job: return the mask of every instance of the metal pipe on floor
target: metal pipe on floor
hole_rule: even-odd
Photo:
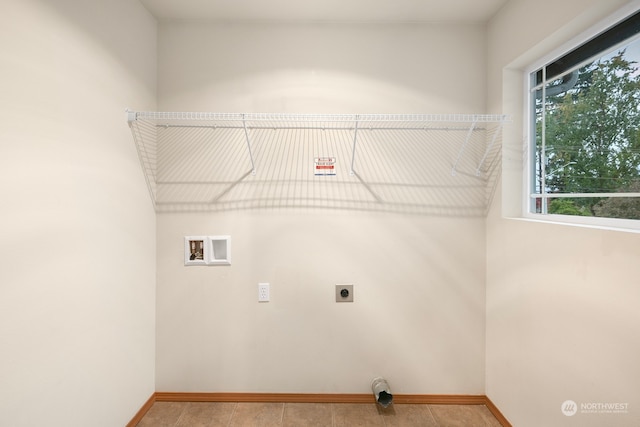
[[[387,382],[384,378],[380,377],[375,377],[372,382],[371,387],[377,403],[379,403],[383,408],[387,408],[388,406],[392,404],[393,398],[390,388]]]

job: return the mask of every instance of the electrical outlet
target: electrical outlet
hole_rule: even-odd
[[[336,302],[354,302],[353,288],[353,284],[337,284],[335,290],[336,298]]]
[[[258,286],[258,302],[268,302],[270,299],[270,287],[269,283],[259,283]]]

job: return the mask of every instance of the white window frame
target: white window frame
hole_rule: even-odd
[[[640,10],[640,1],[635,1],[580,34],[524,68],[523,79],[524,104],[523,108],[525,132],[524,161],[523,167],[522,210],[523,218],[537,221],[618,230],[640,232],[640,220],[600,217],[564,215],[532,212],[531,206],[535,201],[535,197],[532,198],[534,186],[533,160],[536,148],[535,137],[535,126],[531,119],[533,115],[531,98],[532,94],[530,80],[532,74],[566,54],[577,48],[582,44],[617,24]],[[640,34],[627,40],[620,45],[626,44],[631,40],[640,40]],[[591,59],[600,58],[600,54]]]

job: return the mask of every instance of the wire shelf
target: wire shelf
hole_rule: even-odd
[[[498,122],[506,120],[506,115],[460,114],[298,114],[276,113],[225,113],[203,112],[142,112],[128,111],[131,115],[129,120],[140,120],[161,121],[166,120],[229,121],[241,121],[245,120],[252,121],[295,122],[352,122],[356,121],[377,122]]]
[[[448,216],[484,216],[496,182],[494,175],[500,162],[501,128],[507,117],[499,115],[339,114],[210,113],[188,112],[126,112],[154,206],[158,212],[212,211],[250,209],[340,209],[393,212]]]

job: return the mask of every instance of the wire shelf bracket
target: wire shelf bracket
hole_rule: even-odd
[[[355,120],[354,135],[353,140],[352,153],[350,167],[350,175],[353,176],[355,175],[354,167],[355,159],[356,146],[357,142],[358,132],[359,117],[360,116],[356,115]]]
[[[492,151],[498,137],[501,133],[504,122],[500,121],[497,126],[497,128],[494,133],[489,144],[488,144],[484,154],[480,161],[476,170],[476,176],[481,176],[481,169],[488,157],[491,152]]]
[[[250,142],[249,132],[247,128],[246,120],[246,116],[247,115],[243,114],[242,122],[248,150],[252,169],[250,174],[255,175],[256,173],[255,164],[251,146],[251,140]]]
[[[474,120],[469,128],[467,133],[466,138],[459,151],[456,159],[452,167],[451,172],[452,176],[455,176],[457,173],[457,167],[470,140],[476,127],[477,121],[478,120]]]

